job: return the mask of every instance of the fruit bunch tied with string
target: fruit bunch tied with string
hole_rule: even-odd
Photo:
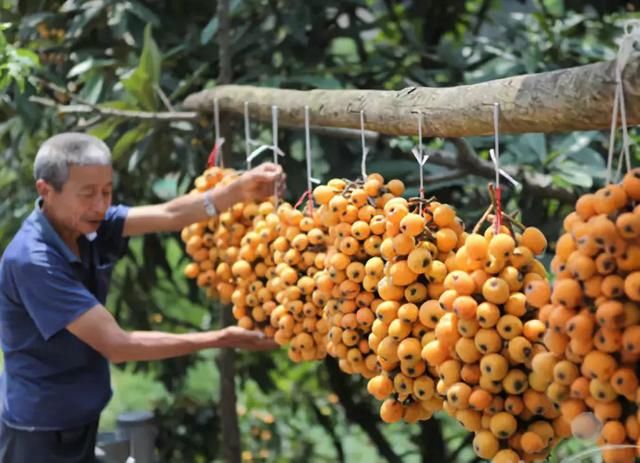
[[[279,345],[288,346],[289,357],[293,362],[320,360],[326,356],[328,325],[322,316],[323,307],[331,294],[333,283],[324,268],[326,254],[329,242],[328,231],[311,203],[301,210],[287,203],[283,203],[278,206],[277,213],[279,221],[278,236],[270,246],[275,266],[267,286],[275,295],[275,307],[270,316],[270,324],[276,330],[274,338]]]
[[[380,247],[386,230],[383,209],[387,201],[403,194],[405,185],[399,180],[385,181],[381,174],[371,173],[357,180],[333,179],[313,190],[313,198],[318,205],[317,212],[320,221],[328,227],[329,245],[325,261],[325,271],[333,285],[330,296],[324,306],[323,315],[330,328],[326,352],[339,360],[339,366],[345,373],[362,375],[369,378],[376,374],[376,359],[368,344],[368,336],[375,318],[375,307],[382,301],[377,295],[376,287],[381,275],[383,265],[380,259]],[[374,256],[376,260],[367,272],[365,265]]]
[[[235,260],[238,249],[234,247],[238,245],[252,217],[254,206],[250,207],[245,214],[245,204],[239,202],[229,210],[208,220],[192,224],[184,228],[181,232],[181,238],[185,245],[186,252],[193,260],[185,267],[184,272],[188,278],[196,279],[198,286],[206,289],[208,298],[219,299],[228,304],[233,291],[232,278],[230,266]],[[192,193],[203,192],[213,188],[218,185],[225,185],[236,179],[239,173],[233,169],[219,167],[211,164],[203,173],[195,179]]]
[[[613,445],[640,445],[640,391],[638,365],[640,358],[640,208],[640,169],[633,169],[626,173],[620,183],[608,185],[578,198],[574,211],[565,218],[563,224],[564,231],[558,239],[552,269],[556,275],[550,302],[541,308],[538,317],[550,327],[545,343],[550,353],[545,356],[545,367],[536,372],[546,386],[546,395],[560,403],[563,416],[572,423],[574,434],[583,438],[593,438],[602,446],[604,462],[635,462],[636,450],[629,448],[608,448]]]
[[[391,200],[384,206],[384,219],[386,223],[386,234],[381,246],[381,261],[383,265],[377,289],[383,301],[376,309],[376,317],[369,340],[370,346],[377,355],[380,372],[368,385],[369,392],[383,402],[380,411],[383,420],[391,422],[403,419],[409,423],[430,418],[434,412],[442,408],[443,395],[435,388],[438,375],[433,357],[450,358],[450,349],[435,338],[435,329],[445,313],[438,300],[444,289],[444,283],[449,270],[447,265],[465,238],[464,226],[453,207],[422,195],[412,199],[396,198]]]
[[[436,301],[426,301],[432,311],[439,313],[432,341],[424,346],[423,354],[429,366],[437,371],[436,392],[444,397],[443,409],[466,429],[475,433],[473,447],[477,456],[496,462],[543,461],[559,438],[567,434],[568,424],[561,418],[558,405],[548,398],[532,371],[532,361],[534,354],[545,350],[542,342],[546,331],[543,323],[536,319],[537,309],[547,302],[551,290],[544,266],[536,257],[544,252],[547,244],[545,236],[536,227],[525,227],[514,215],[504,212],[494,189],[490,186],[492,203],[471,232],[463,235],[459,248],[445,260],[447,273],[442,284],[442,291]]]
[[[236,260],[232,262],[225,262],[230,268],[233,291],[231,295],[232,312],[237,321],[238,326],[248,329],[261,331],[268,337],[275,337],[275,330],[270,323],[270,316],[276,306],[275,297],[276,292],[270,283],[275,274],[276,265],[270,245],[279,237],[280,221],[272,201],[266,201],[259,204],[254,203],[246,204],[243,209],[243,218],[250,220],[240,240]]]

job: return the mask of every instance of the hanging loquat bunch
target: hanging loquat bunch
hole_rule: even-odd
[[[380,258],[380,247],[386,229],[382,214],[384,205],[387,201],[404,193],[404,184],[398,180],[391,180],[387,184],[381,174],[373,173],[363,180],[349,181],[341,179],[334,179],[314,189],[313,196],[318,205],[318,215],[322,223],[328,226],[329,245],[325,259],[325,273],[334,286],[324,306],[323,316],[329,328],[327,350],[330,355],[338,359],[341,370],[350,374],[359,374],[369,379],[376,375],[376,357],[368,345],[368,336],[375,318],[375,307],[381,302],[376,293],[376,285],[379,280],[378,271],[366,270],[365,265],[370,258],[375,257],[379,262],[381,273],[383,264]]]
[[[243,219],[252,220],[246,227],[240,240],[235,262],[224,262],[230,266],[231,284],[234,288],[231,296],[232,312],[237,321],[238,326],[249,329],[262,331],[265,335],[271,338],[275,336],[275,329],[270,323],[270,316],[276,306],[275,297],[276,290],[269,284],[275,275],[275,264],[270,246],[277,239],[280,222],[273,201],[265,201],[260,204],[254,203],[245,204],[243,210]]]
[[[620,184],[612,184],[578,198],[575,210],[564,219],[564,233],[558,239],[552,265],[556,278],[549,303],[540,308],[539,319],[550,327],[544,343],[550,351],[533,361],[541,365],[533,370],[550,399],[560,403],[562,415],[569,421],[574,435],[585,438],[594,437],[603,448],[603,460],[607,463],[635,462],[636,450],[632,448],[607,448],[613,445],[640,445],[640,392],[637,366],[640,355],[640,209],[636,204],[640,197],[640,169],[634,169],[626,174]]]
[[[208,297],[229,303],[234,289],[231,266],[237,257],[239,244],[252,217],[244,212],[245,204],[239,203],[221,214],[206,221],[195,223],[183,229],[181,233],[181,239],[185,244],[187,254],[194,260],[185,267],[184,272],[188,278],[196,279],[198,286],[206,289]],[[203,174],[195,179],[195,187],[191,192],[204,192],[219,184],[225,184],[233,180],[237,174],[235,170],[222,168],[215,166],[205,170]]]
[[[376,308],[376,317],[368,343],[376,354],[381,372],[368,383],[369,392],[383,402],[380,411],[381,418],[388,423],[402,419],[407,422],[429,419],[434,412],[441,409],[443,397],[436,389],[437,365],[451,356],[450,349],[436,339],[436,327],[446,313],[437,300],[445,290],[444,284],[448,273],[447,262],[454,258],[456,251],[465,238],[464,226],[452,207],[433,200],[393,198],[389,200],[384,207],[382,218],[385,222],[385,236],[381,244],[377,290],[383,301]],[[370,268],[375,261],[370,258],[365,267]]]
[[[279,222],[277,238],[272,242],[270,247],[275,265],[266,286],[275,296],[275,307],[271,313],[269,321],[275,332],[274,339],[278,344],[289,347],[288,354],[290,359],[295,362],[317,360],[326,357],[328,324],[322,317],[323,307],[330,297],[334,284],[324,267],[328,241],[327,231],[316,210],[306,214],[284,202],[276,209]]]
[[[475,433],[473,448],[478,457],[497,463],[544,460],[558,439],[568,434],[568,424],[560,415],[559,408],[546,394],[532,370],[532,360],[535,353],[544,349],[541,343],[545,334],[545,325],[535,318],[538,308],[547,302],[550,291],[545,269],[536,256],[544,252],[547,242],[543,234],[535,227],[525,227],[508,214],[501,214],[505,223],[496,234],[495,223],[479,234],[482,223],[492,210],[493,205],[470,234],[463,235],[462,245],[445,262],[447,271],[438,300],[426,302],[438,319],[432,340],[424,346],[423,355],[429,365],[437,371],[436,393],[444,397],[443,409],[466,429]]]

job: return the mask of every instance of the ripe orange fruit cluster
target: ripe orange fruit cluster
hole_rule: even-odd
[[[317,213],[309,217],[285,202],[276,209],[272,199],[259,203],[238,203],[218,217],[186,227],[182,233],[187,252],[195,260],[186,266],[185,273],[188,277],[197,279],[198,285],[207,289],[207,295],[224,303],[232,303],[233,314],[242,328],[262,331],[281,345],[289,347],[289,357],[294,361],[322,359],[326,354],[326,336],[328,329],[326,322],[322,320],[322,309],[334,284],[321,270],[324,265],[327,243],[326,229],[321,224]],[[235,174],[234,170],[211,167],[195,180],[196,191],[204,191],[217,185],[231,180]]]
[[[466,429],[475,433],[473,448],[478,456],[496,463],[544,460],[559,437],[566,435],[567,425],[562,419],[558,408],[540,391],[531,385],[532,357],[543,348],[540,344],[545,334],[545,325],[535,318],[536,308],[547,302],[550,293],[545,268],[535,256],[544,252],[547,242],[543,234],[535,227],[526,227],[515,233],[511,227],[503,226],[498,234],[492,225],[483,233],[464,234],[464,241],[455,254],[446,260],[447,270],[442,292],[436,301],[427,301],[433,311],[441,313],[433,338],[424,348],[423,354],[430,366],[435,367],[439,378],[435,390],[444,397],[443,409]]]
[[[284,202],[277,209],[279,224],[276,228],[279,236],[272,242],[270,247],[275,265],[272,273],[268,273],[266,287],[272,291],[275,296],[274,308],[270,315],[270,325],[276,330],[274,338],[279,345],[289,347],[288,353],[291,360],[295,362],[324,359],[327,351],[327,336],[329,326],[322,316],[322,310],[333,289],[333,283],[324,268],[328,237],[317,213],[307,215]]]
[[[382,371],[368,383],[368,391],[383,402],[380,411],[381,418],[388,423],[402,419],[408,422],[429,419],[434,412],[442,408],[443,391],[436,388],[437,366],[433,361],[434,356],[443,355],[449,357],[448,349],[435,348],[437,327],[445,313],[437,300],[444,293],[448,269],[465,238],[464,226],[452,207],[433,200],[407,201],[401,197],[389,201],[384,208],[384,216],[387,225],[386,235],[381,245],[381,256],[385,263],[377,287],[378,293],[383,301],[376,309],[376,319],[368,342],[375,352]]]
[[[205,288],[209,297],[213,299],[219,299],[225,303],[229,303],[235,287],[231,267],[238,258],[240,243],[246,230],[258,208],[257,204],[247,205],[239,202],[229,210],[222,213],[217,217],[185,227],[180,234],[185,245],[187,254],[194,260],[185,267],[184,272],[188,278],[196,279],[198,286]],[[195,180],[195,188],[191,192],[202,192],[212,188],[217,185],[230,182],[237,174],[234,170],[215,167],[211,167]]]
[[[582,437],[601,427],[601,432],[595,431],[600,445],[640,444],[640,413],[636,410],[640,402],[640,391],[637,366],[640,355],[640,238],[640,206],[634,206],[640,198],[640,168],[627,173],[620,184],[612,184],[578,198],[575,210],[564,219],[564,233],[558,239],[552,265],[556,278],[549,302],[540,308],[539,319],[549,327],[544,341],[550,352],[541,357],[540,368],[534,370],[541,390],[545,388],[547,397],[560,404],[563,416],[573,425],[574,433]],[[635,462],[635,449],[604,449],[603,458],[606,463]]]
[[[404,193],[404,184],[397,179],[386,183],[380,174],[370,174],[365,180],[352,181],[334,179],[314,189],[313,196],[318,205],[317,213],[322,223],[327,225],[330,243],[325,260],[326,273],[334,286],[323,308],[324,318],[330,327],[327,343],[327,352],[333,357],[338,358],[341,370],[349,374],[359,374],[369,379],[377,374],[376,356],[371,350],[367,339],[375,319],[376,306],[383,301],[376,295],[376,288],[383,271],[383,263],[380,257],[381,247],[386,231],[383,209],[386,203]]]
[[[191,261],[184,273],[207,291],[208,296],[229,303],[241,327],[260,330],[287,348],[294,362],[321,359],[328,353],[338,359],[341,370],[368,378],[367,391],[382,402],[379,415],[386,422],[424,420],[441,409],[457,419],[464,428],[475,433],[473,448],[478,456],[496,463],[543,461],[557,441],[570,435],[599,437],[599,444],[640,444],[640,385],[636,366],[640,356],[640,210],[640,168],[627,173],[621,184],[608,186],[578,199],[575,211],[566,218],[551,266],[558,278],[551,289],[544,266],[536,257],[546,250],[546,237],[536,228],[522,226],[505,213],[507,224],[497,234],[493,226],[480,233],[467,233],[453,208],[435,200],[403,199],[404,185],[400,180],[387,181],[378,173],[354,182],[335,178],[312,191],[317,208],[304,213],[285,202],[276,208],[272,202],[237,204],[213,219],[186,227],[181,234]],[[196,180],[196,192],[232,180],[235,171],[212,167]],[[602,452],[606,463],[633,462],[635,450],[609,449]]]

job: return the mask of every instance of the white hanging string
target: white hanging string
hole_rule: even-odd
[[[284,157],[285,153],[277,146],[277,131],[278,127],[277,116],[277,108],[274,104],[272,107],[272,145],[264,144],[260,146],[248,155],[246,161],[248,166],[250,166],[252,161],[259,155],[264,152],[269,150],[273,152],[273,160],[275,164],[278,164],[278,156]],[[280,186],[278,182],[275,183],[274,188],[275,203],[278,204],[279,200],[279,195],[278,193]],[[258,143],[250,139],[249,142],[256,145]],[[245,127],[245,136],[247,139],[247,131]],[[245,119],[245,123],[248,122],[248,115]],[[244,114],[248,114],[248,112]]]
[[[250,134],[250,130],[249,109],[248,102],[244,101],[244,123],[245,145],[245,156],[248,170],[251,169],[251,163],[250,159],[251,151]]]
[[[422,112],[418,112],[418,147],[414,147],[411,151],[417,162],[419,166],[419,178],[420,184],[419,195],[421,199],[424,199],[425,194],[424,185],[424,166],[429,158],[429,154],[424,153],[423,149],[422,120]],[[423,209],[424,208],[420,207],[420,215],[423,215]]]
[[[273,158],[273,162],[277,164],[278,161],[277,157],[278,141],[278,109],[276,105],[272,105],[272,136]]]
[[[272,105],[272,142],[273,160],[274,164],[278,165],[278,157],[281,152],[278,147],[278,109],[276,105]],[[278,205],[279,201],[279,192],[280,186],[277,180],[274,185],[275,204]]]
[[[494,165],[494,167],[501,176],[508,180],[511,184],[517,188],[520,188],[521,184],[508,173],[508,172],[501,168],[499,168],[498,161],[494,149],[490,149],[489,152],[491,158]]]
[[[607,167],[607,172],[606,177],[605,184],[610,184],[611,180],[611,176],[613,159],[614,155],[615,139],[616,125],[618,116],[619,102],[619,87],[616,83],[612,113],[610,133],[610,137],[608,150]]]
[[[496,176],[496,186],[500,187],[500,176],[501,176],[508,180],[511,184],[517,188],[521,186],[519,182],[512,177],[509,173],[500,167],[499,160],[499,117],[500,107],[499,103],[494,103],[494,148],[489,150],[490,157],[494,165]]]
[[[319,180],[312,177],[312,165],[310,133],[309,108],[306,104],[304,110],[305,145],[306,166],[307,178],[307,189],[296,205],[296,207],[302,203],[306,197],[310,215],[313,211],[313,198],[312,194],[313,188],[313,183],[320,184]]]
[[[214,115],[215,145],[215,149],[217,149],[216,158],[216,165],[224,167],[223,161],[222,150],[222,146],[224,143],[224,139],[220,135],[219,107],[217,98],[214,98]]]
[[[312,155],[310,137],[310,135],[309,106],[304,106],[305,114],[305,149],[307,169],[307,187],[308,191],[311,191],[313,187],[312,188],[312,183],[319,184],[321,180],[312,177]]]
[[[500,154],[499,149],[499,123],[500,105],[496,102],[494,105],[493,113],[494,123],[494,152],[490,154],[494,163],[495,169],[495,173],[496,177],[495,182],[496,188],[500,188],[500,171],[499,158]]]
[[[495,214],[495,221],[494,225],[496,234],[500,233],[502,222],[502,203],[500,183],[500,170],[501,172],[499,161],[499,118],[500,108],[499,103],[495,102],[493,108],[494,136],[494,149],[489,151],[492,160],[494,164],[495,174],[495,205],[496,209]]]
[[[275,150],[280,157],[281,155],[281,157],[285,155],[283,151],[277,147],[275,147],[271,145],[266,144],[260,146],[252,152],[251,153],[247,159],[249,163],[251,162],[259,155],[263,152],[267,151],[271,151]]]
[[[364,181],[367,177],[366,168],[366,162],[369,149],[366,146],[365,139],[364,116],[364,112],[362,109],[360,112],[360,117],[361,139],[362,156],[361,165],[361,174]]]
[[[622,149],[620,154],[616,176],[618,179],[621,173],[623,160],[625,161],[627,170],[631,170],[630,143],[626,115],[626,107],[624,93],[624,85],[622,79],[623,72],[634,50],[635,44],[640,42],[640,20],[630,20],[625,22],[624,29],[624,35],[620,44],[616,59],[615,78],[615,89],[608,155],[606,185],[612,181],[612,169],[615,138],[615,134],[617,127],[618,111],[620,114],[622,133]]]

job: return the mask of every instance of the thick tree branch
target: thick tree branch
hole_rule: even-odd
[[[41,97],[31,96],[29,99],[31,102],[45,106],[56,108],[59,114],[78,114],[95,115],[124,118],[133,120],[152,121],[162,122],[185,121],[194,122],[198,120],[200,116],[197,112],[190,111],[188,112],[170,111],[164,112],[150,112],[131,110],[126,110],[97,106],[92,106],[85,104],[79,104],[61,105],[50,99]]]
[[[454,137],[486,135],[493,133],[493,103],[501,104],[501,129],[502,133],[555,132],[609,128],[615,87],[614,60],[544,73],[517,76],[478,84],[445,88],[411,87],[398,91],[366,90],[315,90],[305,91],[245,86],[221,86],[190,95],[184,102],[185,109],[211,113],[213,99],[218,98],[221,111],[230,111],[242,114],[245,100],[251,104],[253,118],[270,121],[272,104],[279,106],[279,121],[284,125],[302,126],[304,118],[304,105],[310,106],[312,123],[324,126],[359,128],[361,109],[365,112],[367,129],[390,135],[415,135],[417,131],[414,111],[421,111],[424,115],[425,136]],[[627,107],[628,125],[640,125],[640,57],[634,56],[626,66],[623,77]]]

